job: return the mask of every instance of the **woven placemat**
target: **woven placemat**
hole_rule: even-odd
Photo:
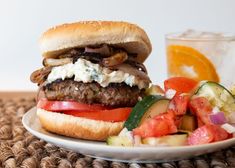
[[[112,162],[106,161],[99,159],[94,159],[72,151],[68,151],[62,148],[57,147],[51,144],[45,142],[37,138],[26,131],[21,122],[21,119],[25,112],[35,105],[34,98],[30,99],[8,100],[0,100],[0,167],[15,168],[15,167],[30,168],[53,168],[57,167],[62,168],[71,168],[69,167],[82,168],[90,167],[99,168],[110,168],[108,167],[117,168],[137,168],[141,167],[152,168],[208,168],[222,168],[226,167],[235,168],[235,147],[231,147],[225,150],[210,154],[198,157],[188,160],[180,160],[182,161],[154,164],[138,164],[134,163],[130,164],[117,162]]]

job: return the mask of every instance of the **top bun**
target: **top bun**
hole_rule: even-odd
[[[105,21],[86,21],[84,22],[79,22],[67,24],[60,25],[52,28],[45,32],[40,39],[40,47],[43,57],[48,58],[52,58],[57,56],[60,54],[65,52],[70,49],[103,44],[106,44],[118,47],[123,48],[128,52],[137,54],[137,61],[142,63],[147,57],[151,52],[152,49],[150,41],[145,31],[136,25],[125,22]]]

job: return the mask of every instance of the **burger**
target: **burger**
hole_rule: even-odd
[[[76,138],[91,140],[103,141],[109,136],[118,134],[121,130],[125,121],[128,117],[133,106],[144,96],[145,90],[151,82],[147,74],[147,71],[143,63],[151,52],[151,43],[145,31],[136,25],[125,22],[103,21],[85,21],[60,25],[52,28],[42,34],[39,43],[43,59],[43,68],[34,71],[31,75],[31,81],[38,84],[39,88],[37,98],[37,115],[43,128],[51,132],[58,134]]]

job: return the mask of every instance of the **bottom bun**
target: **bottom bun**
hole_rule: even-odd
[[[91,140],[95,140],[102,141],[106,140],[108,136],[116,135],[120,132],[123,127],[124,122],[111,122],[101,121],[72,116],[73,115],[68,115],[60,113],[53,112],[47,111],[43,109],[37,108],[37,116],[38,116],[41,123],[42,127],[51,132],[71,137],[84,139]]]

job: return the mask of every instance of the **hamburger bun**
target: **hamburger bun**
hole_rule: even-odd
[[[71,115],[68,115],[60,113],[47,111],[43,109],[37,108],[37,115],[39,118],[42,127],[51,132],[71,137],[84,139],[93,140],[103,141],[107,139],[107,137],[114,135],[116,135],[122,130],[124,122],[108,122],[89,119],[79,117],[75,117]]]
[[[53,58],[73,48],[80,48],[88,46],[94,46],[102,44],[106,44],[120,48],[124,48],[128,53],[137,53],[136,61],[141,63],[145,61],[145,60],[151,52],[152,49],[150,41],[145,31],[141,28],[136,25],[125,22],[103,21],[87,21],[85,22],[79,22],[67,24],[60,25],[50,29],[44,33],[40,39],[39,43],[41,52],[44,58]]]

